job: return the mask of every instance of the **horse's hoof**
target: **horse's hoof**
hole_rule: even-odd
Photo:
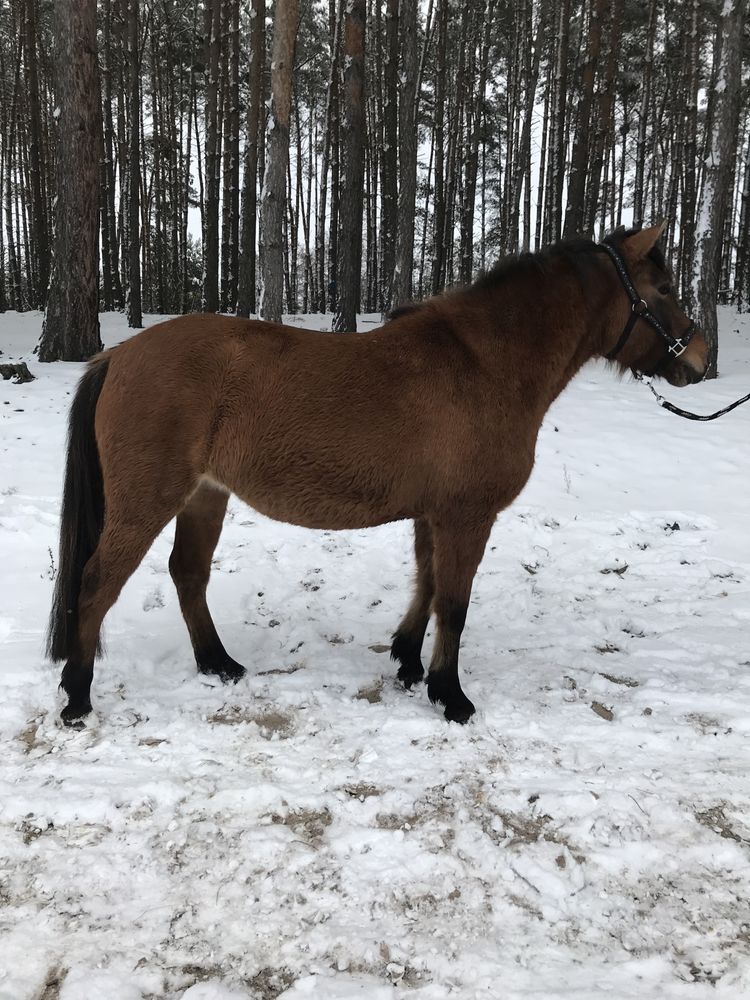
[[[199,672],[205,675],[212,675],[216,676],[224,683],[236,683],[244,677],[246,673],[245,667],[235,661],[225,653],[222,657],[201,657],[197,663]]]
[[[222,682],[226,684],[231,683],[237,684],[246,674],[246,668],[237,662],[230,660],[218,674]]]
[[[446,720],[464,724],[475,714],[475,707],[471,701],[464,695],[460,699],[456,699],[446,706],[444,714]]]
[[[62,722],[66,727],[71,728],[81,729],[85,727],[83,720],[93,710],[89,700],[88,702],[76,704],[70,703],[62,709],[60,717]]]
[[[428,674],[428,696],[433,704],[438,703],[444,706],[445,710],[444,715],[447,720],[463,724],[467,722],[475,713],[475,707],[463,692],[456,678],[447,679],[438,674]]]
[[[398,670],[397,675],[398,680],[403,684],[406,690],[410,690],[412,686],[421,683],[424,677],[424,671],[421,665],[417,666],[413,665],[401,665]]]

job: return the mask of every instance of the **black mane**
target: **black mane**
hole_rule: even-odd
[[[585,238],[578,237],[557,242],[536,252],[529,252],[501,257],[493,266],[479,275],[471,284],[462,290],[492,290],[510,280],[532,273],[542,276],[546,274],[550,266],[562,258],[567,259],[577,272],[591,262],[591,254],[601,252],[597,243]],[[616,249],[620,249],[625,239],[640,231],[640,227],[627,229],[623,225],[605,237],[603,241]],[[422,302],[409,303],[394,309],[386,316],[389,321],[418,310],[429,300]],[[661,246],[657,243],[649,253],[649,257],[657,266],[666,271],[668,267]]]
[[[561,258],[568,259],[576,269],[582,263],[581,257],[598,251],[599,244],[591,240],[578,237],[557,242],[534,253],[525,253],[503,257],[491,268],[479,276],[471,287],[490,289],[495,287],[510,277],[517,277],[532,270],[544,275],[550,263]],[[620,227],[605,237],[603,241],[616,249],[620,249],[624,241],[629,237],[640,231],[640,227],[630,228]],[[649,251],[649,258],[664,271],[668,269],[664,254],[658,243]]]

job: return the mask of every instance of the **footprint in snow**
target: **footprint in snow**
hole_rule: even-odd
[[[163,608],[165,605],[165,600],[162,593],[161,588],[158,587],[143,599],[143,611],[148,612],[156,608]]]

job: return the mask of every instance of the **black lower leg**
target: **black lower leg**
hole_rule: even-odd
[[[449,721],[454,721],[462,724],[468,721],[475,713],[475,707],[468,697],[464,694],[459,681],[457,671],[435,671],[431,669],[428,675],[427,687],[430,700],[434,703],[439,703],[445,707],[444,716]]]
[[[245,675],[246,671],[244,667],[229,656],[214,628],[210,629],[208,636],[204,635],[200,641],[194,641],[193,645],[198,671],[203,674],[217,676],[225,683],[236,683]]]
[[[71,725],[88,715],[92,709],[90,698],[90,691],[93,678],[93,663],[83,664],[72,657],[66,663],[61,673],[60,687],[68,695],[68,703],[61,713],[61,719],[67,725]]]
[[[423,680],[424,670],[421,658],[421,651],[426,627],[419,632],[407,632],[400,629],[394,634],[390,652],[391,658],[400,664],[396,675],[407,689]]]
[[[433,548],[432,532],[427,521],[423,519],[416,519],[414,523],[414,541],[417,572],[416,588],[410,608],[394,634],[391,649],[391,657],[400,664],[397,676],[407,689],[422,681],[424,673],[421,657],[421,651],[428,622],[434,593]]]
[[[465,724],[475,712],[474,704],[465,696],[460,684],[458,672],[458,659],[460,640],[466,616],[466,605],[453,605],[443,614],[438,613],[438,637],[427,680],[428,694],[431,701],[443,705],[445,709],[445,719]]]

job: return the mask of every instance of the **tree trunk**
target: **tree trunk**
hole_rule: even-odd
[[[715,82],[708,95],[707,126],[708,147],[703,165],[703,183],[698,205],[691,287],[695,304],[693,314],[696,324],[703,332],[709,347],[708,378],[716,377],[718,369],[718,328],[716,307],[718,295],[721,258],[721,243],[725,214],[731,201],[730,181],[737,142],[743,26],[744,0],[726,0],[720,18],[714,50]]]
[[[221,0],[206,0],[206,37],[207,51],[206,55],[205,148],[205,176],[206,199],[203,244],[204,263],[202,309],[207,312],[218,312],[219,306],[219,233],[220,161],[219,132],[219,61],[221,37]]]
[[[242,216],[238,270],[238,292],[237,315],[248,316],[256,309],[256,251],[257,205],[258,143],[259,136],[262,77],[265,49],[265,0],[252,0],[251,16],[250,67],[250,89],[244,161],[242,204]]]
[[[331,61],[327,86],[320,182],[320,193],[316,231],[316,251],[319,292],[319,312],[325,312],[327,301],[326,266],[326,213],[329,169],[331,154],[333,124],[337,114],[338,92],[338,58],[340,43],[340,33],[341,19],[334,0],[330,0],[333,20],[331,39]]]
[[[289,153],[289,130],[293,65],[298,18],[298,0],[277,0],[275,12],[271,74],[271,99],[268,125],[266,162],[261,203],[261,239],[260,254],[261,278],[260,315],[264,319],[280,322],[282,315],[284,269],[283,250],[283,226],[286,197],[286,183]]]
[[[737,255],[734,286],[735,292],[735,300],[740,311],[750,311],[750,135],[749,133],[745,150],[742,186],[740,200],[739,228],[737,238]]]
[[[653,72],[654,45],[656,28],[658,0],[650,0],[649,15],[643,73],[641,85],[641,99],[636,151],[636,159],[633,204],[633,225],[640,228],[644,222],[644,171],[646,155],[646,148],[647,126],[651,100],[651,88]]]
[[[565,158],[565,126],[567,97],[567,73],[570,18],[570,0],[561,0],[558,27],[558,44],[555,77],[555,98],[549,146],[549,153],[551,168],[549,175],[548,194],[550,198],[548,238],[551,243],[559,240],[561,232]]]
[[[29,110],[29,149],[33,243],[37,268],[37,278],[33,294],[34,305],[43,307],[47,292],[50,260],[46,203],[43,190],[44,170],[44,151],[41,121],[41,110],[37,63],[36,39],[37,35],[36,0],[26,0],[25,39]]]
[[[604,171],[608,137],[612,132],[612,115],[615,96],[616,74],[619,51],[623,10],[622,0],[612,0],[610,7],[610,26],[607,61],[601,78],[597,106],[595,135],[590,157],[589,174],[587,179],[584,215],[582,232],[588,236],[593,236],[597,212],[600,202],[600,182]]]
[[[480,68],[471,116],[471,127],[467,135],[465,180],[461,209],[460,263],[459,279],[463,283],[469,283],[472,279],[474,267],[474,220],[479,156],[480,134],[482,129],[490,38],[493,23],[494,9],[494,0],[486,0],[482,45],[479,57]]]
[[[55,7],[55,72],[58,109],[57,184],[53,264],[47,305],[39,348],[39,361],[82,360],[101,350],[98,314],[98,222],[101,136],[101,112],[98,74],[95,0],[57,0]]]
[[[128,52],[130,105],[129,110],[129,121],[130,133],[128,165],[129,169],[128,248],[128,287],[126,299],[127,322],[130,329],[143,327],[142,314],[140,246],[140,187],[141,183],[140,140],[141,107],[140,94],[140,69],[138,0],[130,0],[128,20]]]
[[[228,69],[226,85],[227,107],[225,116],[223,192],[224,214],[222,230],[222,311],[235,312],[237,301],[237,282],[239,227],[239,133],[240,129],[239,66],[240,55],[239,0],[225,0],[225,38],[228,34],[229,50]]]
[[[437,0],[439,6],[436,14],[437,22],[436,76],[435,85],[435,185],[433,223],[433,247],[431,271],[431,294],[437,294],[444,285],[445,263],[445,250],[443,242],[446,210],[445,197],[444,138],[445,116],[447,37],[448,25],[448,0]]]
[[[567,203],[565,216],[564,235],[568,239],[582,231],[587,170],[589,158],[591,115],[595,78],[601,46],[602,22],[606,0],[590,0],[591,5],[588,35],[588,48],[581,75],[581,92],[577,110],[577,121],[570,166],[568,173]]]
[[[398,202],[399,106],[398,102],[399,38],[399,0],[387,0],[385,22],[384,72],[383,131],[383,143],[381,163],[381,231],[380,237],[382,260],[381,265],[383,310],[388,312],[393,304],[392,289],[394,273]]]
[[[392,287],[392,304],[397,307],[410,300],[412,292],[416,191],[417,151],[417,130],[415,118],[417,74],[418,70],[417,27],[417,0],[401,0],[400,30],[402,49],[402,81],[399,114],[399,188],[396,251]]]
[[[339,207],[339,228],[337,266],[337,295],[333,329],[337,332],[356,331],[356,316],[360,303],[364,159],[364,65],[366,9],[365,0],[348,0],[344,16],[343,48],[344,60],[343,80],[344,114],[342,126],[342,171]]]

